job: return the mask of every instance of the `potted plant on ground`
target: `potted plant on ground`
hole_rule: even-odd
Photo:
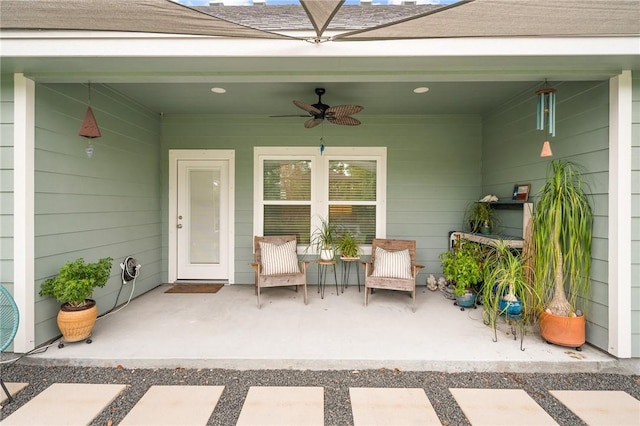
[[[554,160],[549,166],[546,183],[540,192],[535,212],[532,219],[532,237],[531,241],[535,276],[534,286],[541,299],[540,314],[540,334],[547,342],[579,349],[586,340],[586,331],[585,313],[589,294],[593,216],[579,165],[566,160]]]
[[[337,226],[327,218],[320,218],[320,226],[314,230],[311,236],[310,243],[310,247],[313,247],[322,260],[333,260],[335,256],[335,249],[337,230]]]
[[[60,269],[57,275],[44,281],[39,292],[40,296],[49,296],[54,298],[62,304],[57,317],[58,326],[65,342],[75,342],[87,339],[91,336],[91,332],[97,318],[97,309],[96,302],[91,299],[94,288],[104,286],[110,277],[112,257],[105,257],[94,263],[86,263],[82,257],[72,262],[66,262]],[[60,343],[60,348],[64,345]],[[86,341],[90,343],[90,339]]]
[[[456,304],[462,308],[474,307],[477,293],[477,288],[482,281],[483,277],[482,268],[482,249],[479,244],[470,241],[465,239],[460,239],[457,243],[453,250],[446,251],[440,255],[441,265],[444,276],[449,282],[453,284],[453,292],[456,298]]]
[[[494,211],[491,207],[489,202],[477,201],[468,205],[465,214],[465,223],[469,223],[470,231],[474,233],[491,234],[495,226],[495,220],[496,220]]]
[[[360,245],[356,237],[350,232],[346,231],[339,236],[336,243],[336,249],[342,259],[359,259],[360,255],[362,252]]]
[[[482,294],[482,300],[485,322],[492,327],[494,334],[494,341],[497,341],[496,324],[497,318],[503,314],[508,319],[518,320],[524,326],[531,320],[530,307],[536,305],[535,294],[530,285],[530,268],[525,254],[510,247],[503,240],[499,240],[488,251],[484,259],[484,284]]]

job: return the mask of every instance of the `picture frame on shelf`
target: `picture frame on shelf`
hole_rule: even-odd
[[[512,196],[512,200],[515,201],[520,201],[524,202],[528,201],[529,194],[530,192],[531,184],[515,184],[513,189]]]

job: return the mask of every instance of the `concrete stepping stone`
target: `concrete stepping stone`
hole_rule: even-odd
[[[470,423],[475,426],[485,425],[490,426],[508,425],[517,426],[557,425],[558,423],[522,389],[484,389],[450,388],[451,392]]]
[[[12,396],[13,398],[14,396],[28,385],[28,383],[19,383],[5,382],[5,384],[9,392]],[[0,407],[1,409],[3,403],[8,399],[3,389],[0,386]]]
[[[1,422],[3,426],[26,425],[52,426],[64,424],[73,425],[84,425],[88,424],[125,389],[127,385],[115,384],[88,384],[54,383]]]
[[[324,389],[320,387],[266,387],[250,387],[237,422],[237,426],[277,425],[282,426],[288,425],[293,426],[313,425],[324,426]]]
[[[392,426],[401,425],[405,426],[418,425],[442,425],[438,417],[423,389],[417,388],[350,388],[349,390],[354,422],[354,426],[365,425],[388,425]]]
[[[587,424],[591,426],[605,425],[630,426],[636,426],[640,425],[640,401],[623,391],[584,391],[564,390],[558,391],[550,391],[550,393]]]
[[[124,426],[134,425],[139,426],[147,425],[151,426],[172,425],[180,426],[187,425],[206,425],[222,394],[225,386],[152,386],[126,416],[120,424]]]

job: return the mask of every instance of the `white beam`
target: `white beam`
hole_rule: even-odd
[[[35,347],[35,290],[34,267],[34,215],[35,121],[35,84],[32,80],[25,78],[23,74],[14,74],[14,188],[13,192],[14,202],[14,297],[20,313],[20,321],[18,331],[14,341],[14,351],[21,353],[27,352]]]
[[[631,158],[632,136],[632,81],[631,72],[627,70],[610,79],[609,152],[609,207],[608,216],[609,220],[608,251],[608,288],[609,304],[608,308],[609,326],[608,330],[609,336],[608,351],[619,358],[631,358],[631,339],[632,335],[631,324]]]

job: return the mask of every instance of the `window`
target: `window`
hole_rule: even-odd
[[[365,244],[370,244],[374,237],[384,238],[386,231],[386,148],[327,148],[322,156],[318,148],[260,147],[254,149],[254,187],[256,204],[254,210],[254,235],[265,235],[295,234],[300,245],[308,244],[312,233],[321,218],[326,218],[354,234]]]

